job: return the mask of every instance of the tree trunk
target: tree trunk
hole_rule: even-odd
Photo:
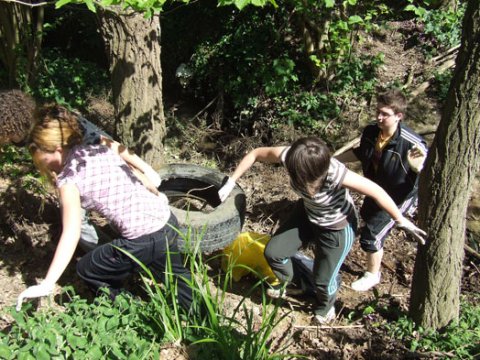
[[[130,148],[156,169],[163,163],[163,147],[162,143],[165,133],[165,122],[162,98],[162,76],[160,58],[160,21],[158,15],[153,15],[150,19],[146,19],[143,14],[128,10],[122,10],[118,7],[109,7],[109,9],[100,13],[100,26],[102,34],[107,46],[110,59],[110,67],[115,115],[115,134],[121,142]]]
[[[7,73],[7,85],[10,87],[18,87],[18,71],[23,72],[26,78],[26,83],[31,86],[35,78],[36,72],[36,61],[40,50],[42,39],[43,17],[44,11],[43,7],[34,8],[28,5],[29,0],[25,0],[25,4],[21,4],[10,2],[0,0],[0,63],[2,63]],[[22,66],[19,65],[22,57],[26,60]]]
[[[435,0],[431,2],[430,7],[430,8],[437,9],[442,9],[446,11],[450,9],[451,10],[457,10],[458,6],[458,0]]]
[[[415,264],[410,305],[410,315],[417,324],[423,327],[437,329],[444,327],[452,320],[457,319],[459,315],[459,301],[465,238],[465,223],[466,211],[473,180],[480,166],[480,8],[478,0],[469,0],[464,20],[462,43],[456,62],[456,68],[440,123],[427,159],[425,170],[420,177],[419,199],[420,203],[419,214],[420,226],[428,232],[427,245],[419,248]]]

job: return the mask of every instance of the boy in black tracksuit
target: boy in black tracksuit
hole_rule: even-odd
[[[377,183],[389,194],[399,207],[403,214],[410,213],[416,208],[417,194],[418,174],[423,166],[427,151],[425,141],[409,127],[401,123],[405,113],[407,101],[403,94],[397,90],[391,90],[377,96],[377,122],[368,126],[364,129],[359,147],[336,156],[338,160],[346,162],[361,160],[364,176]],[[357,291],[366,291],[380,282],[380,268],[383,255],[383,245],[391,229],[395,225],[395,221],[372,200],[366,197],[360,212],[365,222],[360,239],[362,249],[367,252],[367,270],[362,278],[352,283],[352,288]]]

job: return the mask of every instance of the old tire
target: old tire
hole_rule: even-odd
[[[222,204],[218,196],[218,191],[226,179],[226,175],[217,170],[190,164],[169,164],[159,169],[159,174],[162,180],[159,190],[169,197],[171,210],[177,217],[181,234],[187,234],[190,228],[189,236],[178,236],[179,248],[183,251],[187,248],[186,239],[188,237],[189,247],[196,246],[195,241],[199,242],[198,246],[201,251],[208,253],[224,248],[236,239],[241,230],[244,221],[246,204],[246,198],[242,189],[237,184],[229,196]],[[212,211],[206,212],[192,207],[184,208],[177,208],[173,200],[183,196],[203,200]]]

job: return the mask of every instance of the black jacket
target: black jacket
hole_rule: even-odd
[[[378,165],[377,171],[375,171],[372,160],[374,155],[375,147],[380,130],[376,124],[369,125],[364,129],[359,147],[353,150],[355,154],[362,164],[363,172],[364,176],[381,186],[392,198],[398,204],[402,203],[409,196],[412,191],[417,191],[417,186],[418,176],[414,171],[410,169],[407,158],[407,152],[417,143],[426,150],[426,142],[410,128],[400,123],[396,132],[382,151],[382,155]]]

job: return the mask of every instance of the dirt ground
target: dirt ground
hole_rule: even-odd
[[[378,325],[398,318],[408,307],[410,288],[417,244],[400,231],[394,230],[387,241],[383,263],[382,283],[373,290],[363,293],[354,292],[350,287],[351,282],[361,275],[365,265],[365,255],[356,241],[341,270],[343,282],[335,306],[338,315],[331,327],[313,326],[311,311],[312,298],[304,297],[289,298],[281,304],[282,313],[288,313],[287,317],[273,333],[271,346],[275,351],[287,347],[287,353],[304,355],[309,359],[387,359],[416,358],[420,355],[410,353],[401,343],[390,339]],[[0,174],[0,286],[3,290],[0,296],[0,309],[12,306],[20,292],[44,277],[52,257],[61,227],[58,208],[54,197],[41,191],[38,182],[27,176],[31,168],[30,164],[17,164],[5,167]],[[280,222],[291,210],[296,198],[287,183],[285,170],[277,166],[256,164],[239,182],[247,196],[247,214],[243,231],[250,231],[268,234],[274,231]],[[408,73],[419,71],[424,64],[422,56],[413,48],[406,47],[404,35],[399,31],[399,24],[392,24],[391,29],[382,34],[381,38],[367,38],[362,46],[369,52],[385,52],[385,64],[380,72],[385,83],[398,79],[405,79]],[[439,122],[440,107],[425,96],[419,96],[411,104],[408,123],[420,132],[426,131]],[[228,142],[219,142],[213,150],[226,156],[219,156],[220,169],[228,173],[245,152],[261,143],[254,138],[250,139],[228,137]],[[462,292],[466,294],[479,293],[479,260],[468,254],[465,258]],[[203,165],[212,161],[211,151],[205,155],[198,146],[186,159],[181,150],[166,145],[166,162],[190,162]],[[352,131],[344,137],[344,143],[358,136],[362,127],[372,119],[372,113],[366,104],[360,104],[352,113]],[[73,285],[79,293],[89,296],[84,286],[75,274],[75,263],[82,254],[79,250],[67,271],[58,285]],[[231,287],[228,299],[233,306],[252,285],[256,279],[246,277]],[[247,302],[260,315],[261,296],[257,290]],[[12,320],[0,310],[0,329],[6,329]],[[165,349],[164,358],[188,358],[171,349]],[[480,216],[480,210],[472,205],[469,217]],[[353,196],[359,206],[362,200],[358,195]],[[480,202],[476,197],[472,202],[476,207]],[[431,142],[431,135],[426,135],[427,140]],[[218,270],[213,264],[212,271]]]

